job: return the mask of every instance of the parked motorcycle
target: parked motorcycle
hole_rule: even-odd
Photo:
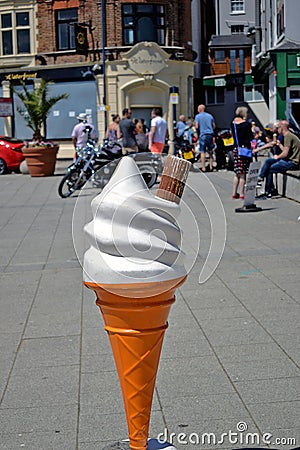
[[[72,195],[76,190],[80,190],[90,178],[92,183],[96,187],[103,188],[110,178],[118,164],[119,161],[122,156],[122,148],[120,144],[104,140],[103,144],[97,147],[88,140],[85,146],[81,149],[77,151],[77,155],[75,160],[68,168],[58,187],[58,193],[62,198],[66,198]],[[151,153],[137,153],[129,155],[134,158],[147,185],[150,189],[155,184],[158,174],[162,172],[162,165],[160,157]]]
[[[199,160],[200,154],[198,155],[196,154],[194,148],[187,139],[177,138],[176,138],[174,142],[175,146],[175,154],[180,158],[187,160],[193,164],[194,163]]]
[[[232,171],[234,167],[234,158],[233,154],[234,144],[234,139],[232,133],[230,129],[223,129],[218,132],[216,138],[216,144],[215,153],[217,166],[217,170],[227,169]]]

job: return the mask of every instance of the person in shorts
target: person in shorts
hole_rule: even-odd
[[[153,108],[152,112],[152,116],[151,125],[149,136],[149,142],[150,152],[155,153],[162,154],[166,139],[168,138],[168,126],[166,120],[162,116],[162,108]]]
[[[204,172],[206,171],[205,158],[206,151],[209,155],[209,170],[212,171],[213,169],[213,159],[214,137],[215,121],[213,116],[205,111],[205,105],[202,104],[198,106],[198,113],[195,117],[195,125],[196,131],[199,137],[200,151],[201,155],[202,169],[200,169]]]

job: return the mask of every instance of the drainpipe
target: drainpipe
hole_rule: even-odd
[[[262,36],[261,23],[261,0],[255,0],[255,30],[256,28],[255,38],[256,52],[259,54],[261,51],[261,40]]]

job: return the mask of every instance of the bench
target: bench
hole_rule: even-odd
[[[295,170],[289,170],[284,174],[279,174],[281,173],[276,174],[276,187],[279,194],[283,196],[294,200],[300,202],[300,170],[299,169]]]

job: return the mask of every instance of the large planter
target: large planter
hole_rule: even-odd
[[[41,147],[43,146],[27,147],[23,147],[22,150],[26,160],[29,172],[31,177],[35,177],[50,176],[54,174],[56,161],[56,156],[59,148],[58,144],[53,146],[49,146]]]

